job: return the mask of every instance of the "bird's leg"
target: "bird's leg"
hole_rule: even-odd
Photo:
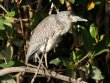
[[[39,57],[37,52],[36,52],[34,57],[34,61],[37,62],[38,57]]]
[[[48,69],[47,58],[47,51],[46,53],[47,45],[49,43],[45,44],[45,46],[43,54],[45,62],[45,65]]]
[[[36,56],[36,60],[37,58],[40,62],[40,57],[37,55],[39,54],[35,55]],[[45,68],[44,64],[41,64],[41,65],[47,72],[46,66]]]
[[[41,60],[37,53],[36,52],[35,58],[37,59],[38,57],[39,63],[39,64],[37,68],[37,71],[36,71],[34,76],[31,81],[31,83],[33,83],[35,78],[36,78],[39,70],[41,66],[47,71],[47,70],[43,64],[42,65],[43,60],[43,56],[45,60],[45,64],[47,65],[47,57],[46,53],[47,55],[46,50],[46,46],[48,45],[45,45],[44,52],[42,53]],[[46,67],[47,67],[47,66],[46,65]]]
[[[41,65],[43,60],[43,55],[44,57],[43,53],[39,62],[39,64],[37,68],[37,70],[33,78],[32,77],[31,83],[33,83],[35,79],[36,78]]]
[[[43,53],[42,53],[44,57],[45,63],[46,68],[48,68],[47,59],[47,51],[48,47],[49,43],[48,45],[49,41],[49,38],[47,38],[47,42],[44,47]]]
[[[28,63],[28,60],[26,58],[25,64],[28,66],[36,68],[36,66]]]
[[[58,33],[53,35],[53,37],[49,37],[47,41],[47,44],[45,44],[44,53],[45,64],[48,69],[47,58],[47,52],[49,52],[52,47],[53,49],[54,45],[56,45],[57,42],[56,41],[59,36],[59,35],[61,32],[61,30],[59,30]]]
[[[47,53],[44,53],[45,65],[48,69],[47,58]]]

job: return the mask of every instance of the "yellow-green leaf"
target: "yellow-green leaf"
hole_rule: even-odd
[[[10,11],[12,12],[8,12],[6,15],[11,17],[15,15],[15,11]]]
[[[63,5],[65,1],[66,0],[59,0],[59,2]]]
[[[75,2],[75,0],[69,0],[69,3],[70,1],[73,5]]]
[[[5,16],[6,21],[7,21],[11,23],[15,22],[14,21],[14,18],[13,17]]]
[[[53,65],[59,66],[59,65],[61,62],[62,61],[58,58],[52,60],[51,59],[50,64],[55,64]]]
[[[104,34],[100,36],[100,41],[103,40],[103,39],[105,35]]]
[[[98,34],[98,28],[93,24],[92,25],[91,23],[90,28],[89,30],[91,35],[93,38],[97,38],[96,37]]]
[[[93,2],[89,2],[87,6],[88,11],[89,10],[91,10],[95,7],[95,3]]]
[[[0,18],[0,30],[5,30],[5,27],[3,26],[3,22]]]

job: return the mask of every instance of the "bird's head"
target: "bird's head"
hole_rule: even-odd
[[[74,16],[70,11],[62,11],[60,12],[56,15],[59,21],[64,22],[74,22],[83,21],[87,22],[87,20],[82,18],[78,16]]]

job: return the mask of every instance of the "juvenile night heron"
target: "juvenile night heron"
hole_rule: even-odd
[[[53,48],[56,46],[57,42],[61,36],[68,32],[68,31],[71,27],[72,22],[83,21],[88,21],[85,19],[81,18],[77,16],[73,16],[70,11],[62,11],[57,14],[52,14],[48,16],[38,24],[36,28],[34,30],[31,36],[29,46],[26,57],[26,62],[28,62],[28,61],[32,55],[36,58],[37,57],[42,53],[45,52],[47,53],[48,52]],[[46,55],[44,58],[45,58],[45,61],[47,61],[46,59]],[[47,67],[47,62],[45,63],[46,65]]]

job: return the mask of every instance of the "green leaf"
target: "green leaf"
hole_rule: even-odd
[[[57,58],[55,59],[54,59],[49,62],[51,64],[55,64],[53,65],[59,66],[59,65],[61,62],[62,61],[58,58]]]
[[[25,64],[21,62],[17,61],[9,61],[7,64],[5,63],[0,64],[0,67],[3,68],[16,67],[21,66],[25,66]]]
[[[63,5],[65,1],[66,0],[59,0],[59,2]]]
[[[94,0],[95,4],[97,5],[101,4],[101,0]]]
[[[91,66],[88,62],[84,67],[84,70],[87,77],[90,72]]]
[[[12,23],[14,22],[14,18],[13,17],[5,16],[6,21]]]
[[[15,83],[17,82],[13,79],[15,78],[13,78],[9,75],[4,75],[3,77],[2,75],[1,83]]]
[[[7,42],[7,43],[4,54],[5,57],[7,62],[11,60],[13,55],[13,48],[9,42]]]
[[[5,28],[1,22],[0,25],[0,30],[5,30]]]
[[[6,21],[5,20],[4,25],[8,25],[7,26],[12,28],[12,24]]]
[[[5,29],[2,19],[0,19],[0,30],[5,30]]]
[[[69,0],[69,3],[70,1],[73,5],[75,2],[75,0]]]
[[[89,31],[90,31],[91,36],[94,38],[96,38],[98,34],[98,28],[93,24],[91,24],[90,27]]]
[[[106,46],[110,47],[110,39],[109,37],[106,41]]]
[[[103,40],[105,35],[104,34],[100,36],[100,41]]]
[[[7,38],[6,35],[6,33],[4,31],[0,30],[0,40],[3,40]]]
[[[94,47],[93,52],[95,57],[96,56],[97,56],[105,52],[109,52],[109,49],[107,47],[106,49],[105,40],[98,42]]]
[[[10,11],[12,12],[8,12],[6,15],[11,17],[14,16],[15,16],[15,11]]]
[[[4,50],[0,51],[0,60],[4,60],[4,55],[3,51]]]
[[[76,57],[77,59],[75,52],[73,50],[72,55],[73,62],[74,61],[76,61]]]
[[[91,78],[96,80],[100,80],[104,79],[104,78],[101,73],[100,69],[95,66],[92,66],[92,68],[89,75],[90,75]]]
[[[0,64],[0,67],[5,68],[11,67],[15,65],[15,62],[14,61],[10,61],[6,64],[7,63]]]
[[[73,69],[74,67],[74,66],[73,62],[65,60],[63,63],[65,64],[63,65],[70,69]]]
[[[4,24],[6,31],[10,37],[12,34],[13,36],[14,30],[12,27],[12,24],[8,22],[5,22]]]
[[[15,40],[13,40],[13,42],[16,46],[21,47],[23,46],[24,42],[23,40],[17,39]]]
[[[80,33],[83,39],[84,46],[87,51],[91,51],[93,48],[93,39],[88,31],[82,26],[78,25],[79,35]]]
[[[66,73],[64,74],[73,78],[76,78],[77,76],[77,72],[72,70],[73,69],[68,69],[63,73]],[[64,81],[64,83],[65,83],[65,82]]]

